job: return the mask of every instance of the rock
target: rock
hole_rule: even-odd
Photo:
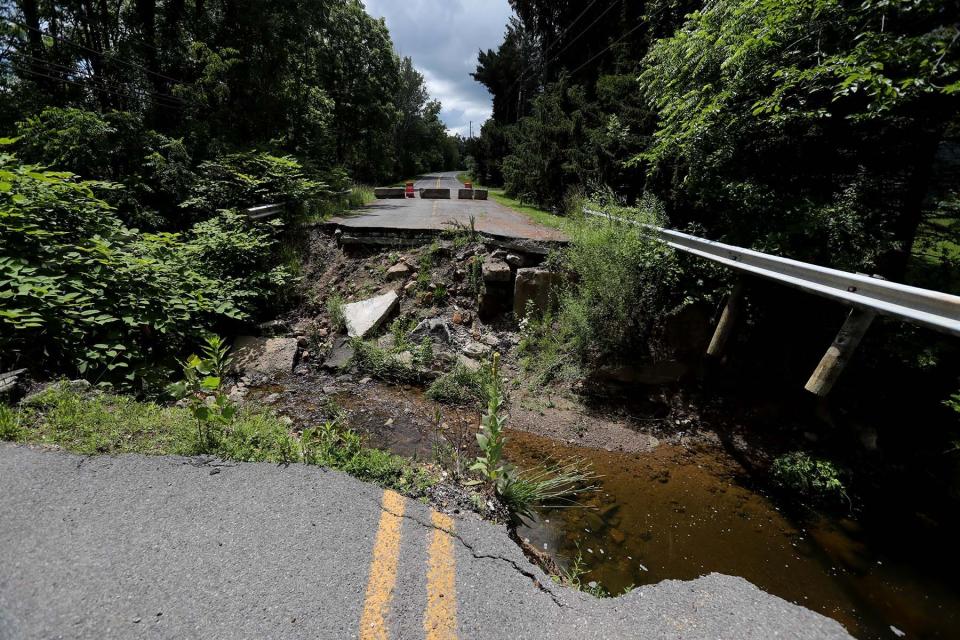
[[[417,304],[421,306],[427,306],[432,304],[434,299],[434,295],[432,291],[425,291],[427,292],[422,292],[417,295],[416,300]]]
[[[524,258],[516,254],[506,254],[505,260],[511,267],[518,268],[524,266],[525,262]]]
[[[310,374],[310,367],[304,364],[302,364],[295,367],[293,373],[299,376],[304,376]]]
[[[505,250],[501,249],[495,249],[490,255],[491,258],[497,260],[504,260],[508,254]]]
[[[466,270],[461,268],[457,268],[453,273],[453,279],[458,282],[464,280],[466,276]]]
[[[289,338],[242,336],[236,339],[233,348],[234,361],[233,366],[236,371],[246,373],[257,373],[267,375],[292,372],[295,364],[298,350],[297,338]]]
[[[617,544],[622,544],[625,540],[625,534],[617,528],[612,528],[609,530],[609,534],[612,540]]]
[[[308,362],[311,358],[311,352],[307,351],[302,351],[300,358],[301,362]]]
[[[484,261],[482,268],[482,275],[484,282],[510,282],[511,274],[510,266],[505,262],[491,257]]]
[[[258,330],[261,336],[277,336],[286,334],[290,332],[290,328],[286,323],[278,319],[265,322],[258,325]]]
[[[326,338],[329,334],[329,330],[325,327],[320,327],[315,331],[315,335],[319,338]]]
[[[459,310],[454,312],[452,319],[453,323],[459,325],[469,325],[472,320],[472,314],[468,311],[463,311]]]
[[[295,336],[298,346],[302,349],[306,349],[309,345],[309,339],[305,336],[299,335]],[[307,354],[305,354],[300,357],[302,358]]]
[[[271,393],[263,398],[262,401],[263,404],[274,404],[279,401],[280,397],[280,393]]]
[[[322,390],[325,395],[331,395],[337,393],[338,390],[336,386],[331,385],[327,385],[327,386],[322,387]]]
[[[533,307],[539,313],[545,312],[549,307],[553,292],[560,282],[560,275],[540,267],[517,269],[514,287],[514,316],[519,319],[526,316],[528,303],[532,301]]]
[[[395,338],[392,333],[388,333],[381,336],[377,339],[377,346],[382,349],[387,350],[391,350],[395,345]]]
[[[464,367],[470,371],[476,371],[480,369],[480,363],[473,359],[463,354],[457,354],[456,362]]]
[[[410,351],[403,351],[395,356],[396,361],[406,366],[412,366],[414,360],[413,355]]]
[[[468,340],[461,348],[461,352],[465,355],[472,358],[479,358],[487,355],[490,349],[486,346],[474,340]]]
[[[404,293],[409,295],[415,288],[417,284],[415,280],[412,280],[406,284],[403,289]]]
[[[424,337],[429,335],[437,338],[441,341],[448,344],[452,341],[451,333],[449,325],[445,319],[441,318],[432,318],[420,322],[408,336],[412,341],[419,342]]]
[[[344,305],[343,309],[346,321],[348,335],[352,337],[364,337],[378,328],[383,321],[394,311],[398,303],[398,296],[395,290],[385,294],[365,300]]]
[[[362,385],[369,384],[367,383],[371,382],[372,378],[368,376],[361,379],[359,382]]]
[[[348,368],[353,357],[354,351],[349,339],[344,337],[337,339],[332,350],[323,363],[323,368],[336,371],[341,371]]]
[[[487,334],[480,340],[485,344],[496,349],[500,344],[500,339],[495,335],[491,334]]]
[[[386,277],[388,281],[398,280],[406,278],[411,273],[411,268],[403,262],[399,262],[387,270]]]

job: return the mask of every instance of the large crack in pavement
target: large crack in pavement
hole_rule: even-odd
[[[376,503],[380,510],[396,517],[413,521],[425,529],[442,531],[458,541],[462,546],[468,550],[473,558],[480,560],[497,560],[507,564],[520,574],[531,580],[536,588],[549,596],[556,606],[577,611],[578,609],[564,602],[537,577],[535,573],[521,566],[513,559],[498,555],[478,552],[472,544],[467,541],[457,532],[446,528],[438,526],[431,522],[426,522],[415,516],[404,513],[399,514],[383,506],[382,502],[378,501]]]

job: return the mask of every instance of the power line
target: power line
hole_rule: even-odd
[[[595,5],[598,0],[592,0],[588,6],[564,29],[554,42],[553,42],[543,51],[543,55],[546,55],[552,47],[561,42],[566,35],[587,12]]]
[[[153,98],[166,100],[168,104],[174,104],[178,106],[186,104],[202,109],[202,105],[172,94],[162,93],[136,87],[118,80],[111,81],[107,78],[97,77],[74,67],[46,60],[20,52],[21,56],[28,59],[37,64],[45,66],[47,71],[53,73],[75,74],[96,86],[97,84],[114,89],[124,89],[132,93],[136,93],[139,97],[149,96]]]
[[[574,74],[604,53],[621,42],[634,32],[644,25],[644,21],[642,19],[636,26],[624,34],[619,38],[572,71],[569,73],[572,75]]]
[[[120,93],[115,91],[87,83],[79,82],[65,78],[41,73],[35,70],[27,68],[14,63],[13,67],[19,72],[30,76],[44,78],[60,82],[68,83],[88,90],[98,91],[127,99],[134,97],[129,94]],[[156,102],[155,106],[177,110],[182,110],[184,106],[176,106],[168,103]]]
[[[42,35],[95,54],[109,60],[113,60],[140,70],[144,72],[169,81],[180,84],[187,84],[186,82],[149,69],[115,54],[102,51],[75,42],[62,36],[55,36],[35,27],[9,19],[5,19],[10,23],[36,32]]]

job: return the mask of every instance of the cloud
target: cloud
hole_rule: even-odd
[[[366,0],[364,4],[370,16],[385,18],[398,54],[411,57],[416,68],[423,74],[431,96],[441,101],[443,108],[441,116],[451,132],[467,135],[471,120],[475,136],[481,125],[491,114],[491,97],[486,89],[468,75],[476,68],[478,50],[495,49],[502,40],[512,11],[507,0],[376,0]]]

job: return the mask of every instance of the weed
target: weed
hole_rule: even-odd
[[[427,397],[437,402],[455,405],[481,405],[486,399],[485,387],[486,378],[484,369],[473,371],[458,362],[451,371],[443,375],[433,382],[426,392]]]
[[[381,348],[357,338],[352,341],[354,351],[353,362],[360,370],[382,380],[398,383],[415,383],[420,381],[421,375],[413,365],[413,361],[407,362],[399,354]]]
[[[448,300],[449,294],[447,287],[443,284],[438,284],[433,292],[435,304],[442,305]]]
[[[851,504],[839,470],[833,463],[827,460],[815,458],[803,451],[794,451],[781,456],[774,460],[771,470],[771,474],[775,483],[786,489],[817,500],[843,500]]]
[[[214,426],[229,427],[232,423],[237,409],[222,390],[222,382],[231,361],[228,356],[229,346],[218,336],[207,336],[202,350],[203,358],[194,354],[182,363],[184,376],[182,381],[168,386],[168,392],[176,398],[185,400],[197,424],[197,445],[200,452],[206,452],[211,443],[212,433]]]
[[[334,332],[341,333],[345,331],[347,327],[346,318],[344,309],[345,301],[339,294],[334,293],[327,298],[326,307],[331,327]]]
[[[414,356],[414,361],[418,367],[427,369],[432,366],[434,357],[433,344],[431,338],[428,336],[424,336],[419,346],[415,351]]]
[[[21,425],[21,417],[19,412],[4,404],[0,404],[0,440],[16,441],[22,436],[23,432]]]

